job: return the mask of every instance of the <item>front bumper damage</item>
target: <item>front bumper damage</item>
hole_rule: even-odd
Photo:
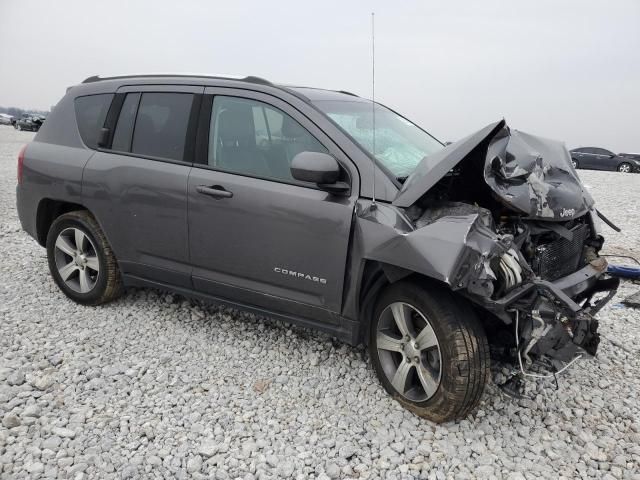
[[[558,371],[579,355],[595,355],[599,344],[597,313],[615,294],[619,281],[606,275],[607,261],[591,251],[590,261],[571,274],[553,281],[544,280],[533,272],[509,234],[498,234],[490,226],[490,220],[485,209],[468,205],[454,205],[440,211],[430,210],[429,217],[411,221],[400,211],[392,206],[381,204],[373,209],[362,201],[356,210],[356,241],[363,258],[379,261],[389,281],[396,281],[415,272],[447,284],[450,288],[491,314],[505,330],[511,332],[509,343],[503,348],[504,354],[517,364],[520,359],[525,369],[535,363],[550,365],[551,372]],[[500,288],[507,281],[511,282],[507,289]]]
[[[531,365],[536,360],[546,360],[553,366],[552,370],[557,370],[580,355],[586,354],[595,356],[600,340],[596,315],[611,299],[615,294],[619,285],[619,279],[605,276],[607,262],[602,258],[597,258],[576,272],[558,280],[551,282],[535,278],[513,290],[498,300],[483,299],[479,302],[485,308],[508,322],[518,321],[519,325],[514,325],[514,333],[516,340],[516,348],[511,354],[526,365]]]
[[[570,154],[562,143],[509,129],[501,120],[424,158],[405,182],[391,205],[381,204],[374,208],[362,200],[356,209],[356,246],[362,258],[379,262],[390,283],[415,272],[441,282],[476,305],[485,325],[494,357],[516,362],[524,375],[527,368],[544,365],[553,373],[563,369],[580,355],[595,355],[599,344],[597,313],[615,294],[619,280],[607,277],[605,260],[597,255],[604,241],[599,232],[597,212],[592,198],[572,166]]]

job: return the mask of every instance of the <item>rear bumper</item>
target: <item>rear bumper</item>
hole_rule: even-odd
[[[37,240],[37,228],[36,224],[37,208],[37,203],[33,197],[23,185],[16,185],[16,204],[18,215],[22,229],[28,233],[32,237]]]

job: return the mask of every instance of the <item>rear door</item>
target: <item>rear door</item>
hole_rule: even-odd
[[[107,147],[98,150],[85,167],[83,181],[83,194],[87,205],[101,224],[119,261],[123,273],[174,285],[190,287],[190,273],[187,224],[187,182],[192,163],[197,115],[204,87],[159,85],[122,87],[118,91],[105,121],[111,132]]]
[[[596,159],[596,169],[601,170],[616,170],[617,164],[617,160],[614,154],[606,149],[598,148],[593,148],[594,156]]]
[[[328,322],[335,322],[334,311],[339,313],[353,211],[359,190],[357,173],[349,161],[321,130],[298,111],[280,99],[262,93],[218,88],[207,88],[198,136],[208,141],[190,175],[188,188],[190,249],[194,288],[203,292],[275,311]],[[336,196],[321,190],[314,185],[297,181],[291,177],[289,167],[292,157],[303,151],[319,151],[333,154],[344,167],[343,178],[351,183],[351,193],[346,196]]]

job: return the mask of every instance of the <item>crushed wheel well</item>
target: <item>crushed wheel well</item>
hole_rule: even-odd
[[[38,205],[36,220],[37,241],[41,246],[45,246],[48,232],[54,220],[61,215],[72,211],[83,210],[87,210],[87,208],[79,204],[51,199],[42,199]]]
[[[368,344],[370,324],[370,320],[377,298],[382,290],[391,283],[388,279],[383,270],[381,262],[367,260],[363,269],[360,285],[359,304],[358,308],[361,326],[360,331],[360,336],[358,343]]]
[[[448,285],[438,280],[398,267],[382,263],[377,261],[367,260],[362,273],[359,301],[359,316],[361,325],[359,342],[368,344],[369,334],[372,314],[375,307],[376,301],[383,289],[401,279],[406,279],[426,287],[430,285],[443,287],[450,289]]]

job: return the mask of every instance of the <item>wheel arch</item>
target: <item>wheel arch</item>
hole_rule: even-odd
[[[49,230],[55,219],[64,214],[72,211],[85,210],[89,211],[85,206],[76,203],[48,198],[42,198],[38,204],[36,218],[36,234],[38,243],[42,246],[46,246],[46,241]]]
[[[633,166],[631,162],[626,160],[621,160],[616,167],[616,170],[619,171],[620,167],[623,165],[627,165],[630,167],[630,171],[633,171]]]
[[[373,311],[375,307],[376,301],[382,291],[389,286],[401,280],[405,280],[426,287],[430,285],[444,287],[451,290],[449,285],[441,281],[417,272],[390,264],[374,260],[367,259],[362,270],[358,300],[359,321],[361,326],[359,334],[359,343],[368,344],[369,335]]]

